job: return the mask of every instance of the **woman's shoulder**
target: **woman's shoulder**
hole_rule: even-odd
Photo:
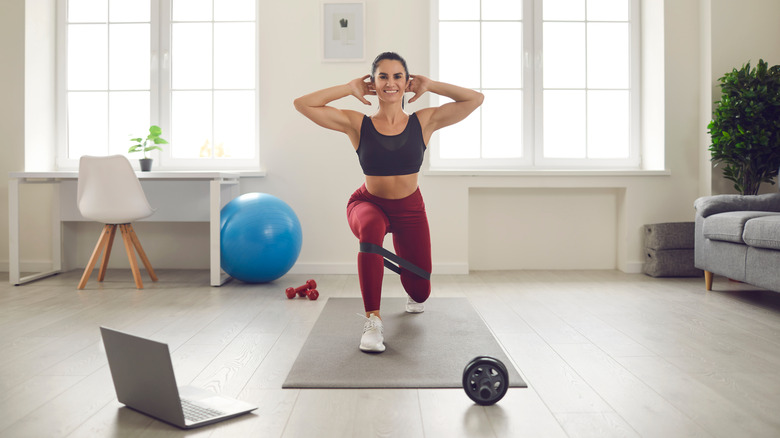
[[[422,127],[424,128],[430,120],[436,108],[430,107],[415,111],[412,115],[416,117]]]
[[[352,110],[342,110],[348,118],[352,126],[359,131],[364,119],[368,117],[367,115],[361,112]]]
[[[365,117],[369,117],[367,115],[362,112],[353,110],[344,109],[340,110],[342,111],[351,119],[356,119],[361,120]]]

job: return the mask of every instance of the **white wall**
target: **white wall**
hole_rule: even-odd
[[[617,215],[619,199],[624,195],[623,190],[604,188],[530,188],[489,189],[475,188],[469,191],[469,225],[468,229],[469,257],[469,268],[475,270],[506,269],[548,269],[552,266],[558,269],[614,269],[617,264]],[[507,227],[501,233],[496,230],[496,224]],[[555,232],[537,232],[554,228]],[[502,217],[497,221],[494,213]]]
[[[715,32],[736,15],[744,22],[763,21],[779,15],[780,2],[773,0],[751,0],[734,5],[728,0],[668,0],[661,4],[649,2],[642,12],[662,20],[645,39],[655,56],[643,72],[646,80],[665,88],[654,91],[658,130],[644,134],[643,140],[663,144],[663,153],[650,156],[665,163],[666,174],[566,175],[473,176],[424,174],[420,180],[431,222],[435,273],[466,272],[469,267],[483,269],[571,269],[614,268],[639,273],[643,259],[641,226],[650,223],[693,220],[692,201],[704,191],[700,177],[709,165],[703,153],[703,90],[712,86],[701,82],[709,58],[708,28]],[[429,7],[419,0],[380,1],[367,0],[367,61],[360,63],[321,63],[319,49],[320,1],[290,0],[277,2],[261,2],[260,25],[262,159],[268,177],[242,180],[241,192],[262,191],[281,197],[295,209],[303,225],[304,243],[296,272],[354,272],[357,243],[345,223],[345,201],[363,179],[354,152],[342,134],[324,131],[295,112],[291,101],[299,95],[366,74],[374,54],[391,49],[405,56],[413,73],[429,74]],[[202,224],[157,224],[138,224],[137,231],[155,267],[207,268],[207,228]],[[23,116],[15,109],[23,107],[24,63],[8,61],[0,72],[0,92],[6,105],[0,106],[0,135],[8,141],[0,171],[23,170]],[[0,59],[23,60],[24,0],[4,0],[0,5]],[[728,44],[712,37],[713,76],[724,70],[722,66],[740,65],[750,39],[727,38]],[[91,223],[70,223],[67,228],[75,232],[77,242],[68,248],[83,267],[99,232]],[[26,262],[47,260],[46,232],[24,231],[23,241],[42,243],[22,255]],[[748,26],[767,47],[778,40],[776,29]],[[779,62],[776,46],[755,49],[770,63]],[[0,269],[7,256],[7,235],[0,231]],[[371,111],[353,99],[346,99],[338,105]],[[474,243],[474,239],[495,241],[492,252]],[[7,223],[7,201],[0,205],[0,226]],[[520,227],[527,239],[502,238]],[[119,253],[110,259],[114,267],[127,265]],[[6,199],[7,180],[0,178],[0,200]],[[33,206],[24,219],[46,215]],[[590,250],[599,241],[612,251]],[[424,98],[408,109],[412,110],[428,103]],[[556,238],[566,225],[566,239]],[[297,23],[291,35],[289,23]],[[544,257],[533,256],[544,249]]]

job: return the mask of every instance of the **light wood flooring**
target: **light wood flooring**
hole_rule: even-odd
[[[209,288],[207,271],[160,270],[158,284],[145,279],[146,290],[135,290],[129,271],[110,271],[102,285],[92,278],[83,292],[75,289],[81,272],[74,271],[21,286],[9,286],[6,273],[0,279],[0,437],[148,437],[184,435],[210,437],[567,437],[779,437],[780,425],[780,294],[716,278],[713,292],[705,292],[703,278],[657,279],[611,271],[541,271],[475,272],[467,276],[433,276],[433,297],[466,296],[481,314],[528,383],[529,389],[512,388],[498,404],[488,407],[475,406],[460,389],[354,390],[293,390],[280,387],[328,297],[359,296],[356,275],[315,275],[321,295],[318,301],[285,298],[284,287],[302,284],[309,276],[289,275],[271,284],[249,285],[234,281],[220,288]],[[179,384],[196,385],[259,405],[257,412],[187,433],[126,408],[117,402],[99,335],[100,324],[169,343]],[[385,295],[404,296],[396,275],[385,276]],[[355,318],[355,349],[361,333],[362,320]]]

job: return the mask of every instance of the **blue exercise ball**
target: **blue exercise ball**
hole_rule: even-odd
[[[263,283],[272,281],[286,274],[296,262],[302,246],[302,232],[299,220],[290,206],[277,197],[262,193],[247,193],[232,200],[222,208],[220,220],[221,240],[220,244],[222,269],[232,277],[248,283]]]

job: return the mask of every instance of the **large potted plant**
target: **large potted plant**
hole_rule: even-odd
[[[720,100],[715,102],[713,118],[708,127],[711,138],[710,152],[716,167],[723,166],[723,174],[725,178],[734,182],[734,187],[741,195],[756,195],[762,183],[774,184],[773,178],[777,175],[780,164],[780,65],[769,67],[765,61],[760,60],[754,69],[749,62],[740,69],[734,69],[719,79],[722,95]]]
[[[149,129],[149,134],[145,139],[141,137],[132,139],[129,141],[136,143],[127,150],[130,153],[141,151],[143,152],[143,158],[139,159],[141,171],[150,171],[152,166],[152,158],[148,157],[147,153],[153,150],[162,150],[159,144],[169,144],[166,140],[160,137],[162,131],[160,127],[156,125],[152,125]]]

